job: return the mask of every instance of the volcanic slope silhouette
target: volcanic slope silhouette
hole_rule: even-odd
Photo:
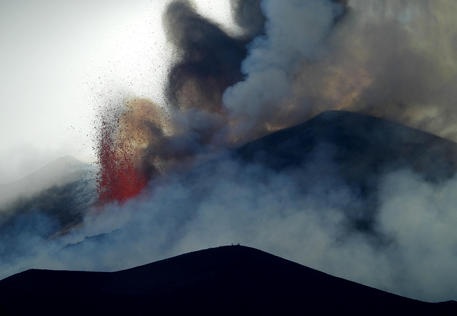
[[[194,190],[191,198],[204,200],[212,188],[201,182],[213,183],[212,175],[220,178],[220,171],[227,160],[234,161],[242,168],[261,168],[263,174],[286,176],[287,181],[291,181],[298,194],[326,197],[327,191],[331,191],[337,186],[347,188],[355,198],[349,205],[338,208],[343,210],[349,230],[376,234],[376,217],[381,200],[379,189],[385,176],[396,171],[409,170],[417,175],[424,181],[436,184],[452,178],[457,172],[457,144],[434,135],[393,122],[358,113],[342,111],[328,111],[320,114],[306,122],[296,126],[278,131],[253,141],[231,151],[226,159],[215,159],[199,166],[190,172],[184,185]]]
[[[455,315],[457,311],[457,302],[437,303],[426,303],[402,297],[334,277],[253,248],[241,246],[225,246],[190,253],[127,270],[108,273],[31,270],[15,275],[0,282],[0,304],[1,312],[6,315],[28,315],[32,313],[44,313],[48,315],[67,314],[89,315],[104,314],[125,314],[134,315],[155,313],[218,314],[274,314],[301,315],[308,314],[391,315],[401,313],[420,315]]]
[[[278,171],[301,166],[319,146],[324,145],[328,147],[341,172],[346,178],[354,183],[367,183],[378,175],[401,168],[409,168],[423,176],[430,181],[438,181],[447,179],[453,176],[457,170],[457,144],[449,140],[390,121],[358,113],[343,111],[326,111],[302,124],[273,133],[243,146],[235,151],[235,155],[245,161],[261,164]]]

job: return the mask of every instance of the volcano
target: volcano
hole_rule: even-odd
[[[302,167],[314,159],[321,151],[325,151],[324,156],[330,157],[336,169],[336,175],[343,178],[364,201],[362,208],[370,210],[376,208],[379,180],[386,173],[402,169],[409,169],[419,174],[427,181],[435,183],[451,178],[457,172],[457,145],[452,141],[390,121],[362,114],[343,111],[326,111],[299,125],[278,131],[227,152],[221,157],[199,164],[187,174],[186,178],[189,183],[196,183],[202,172],[214,173],[227,158],[237,161],[243,165],[256,165],[278,173],[291,171],[305,178]],[[19,215],[26,217],[30,214],[44,213],[47,217],[56,220],[56,229],[61,230],[78,224],[89,207],[94,204],[96,194],[94,190],[95,182],[95,172],[88,166],[69,158],[62,158],[18,182],[11,185],[2,187],[3,196],[8,197],[8,192],[25,191],[15,199],[9,198],[8,203],[3,203],[1,214],[1,223],[3,228]],[[363,218],[353,219],[363,225],[368,226],[373,212],[363,211]],[[67,170],[61,178],[52,178],[52,174],[61,174],[63,169]]]
[[[335,176],[341,177],[359,196],[364,203],[356,208],[365,209],[352,217],[355,224],[369,229],[373,212],[378,202],[377,190],[381,177],[387,173],[402,169],[409,169],[422,176],[426,182],[436,183],[450,178],[457,172],[457,145],[452,141],[390,121],[362,114],[343,111],[326,111],[299,125],[278,131],[226,152],[217,158],[198,164],[186,174],[184,178],[190,188],[196,183],[203,173],[215,173],[228,158],[242,165],[255,165],[279,173],[294,173],[298,177],[309,177],[302,167],[316,159],[322,153],[332,161]],[[61,231],[79,224],[87,210],[94,205],[96,197],[95,186],[95,170],[71,158],[62,158],[18,182],[2,188],[3,196],[8,197],[8,192],[25,192],[15,199],[9,198],[8,203],[3,203],[0,213],[0,230],[4,232],[6,227],[18,218],[26,218],[30,215],[43,214],[55,222],[54,231]],[[204,199],[204,190],[197,185],[199,193]],[[66,170],[63,176],[51,178],[53,174],[62,174],[62,170]],[[121,185],[126,186],[129,182]]]
[[[328,275],[256,249],[242,246],[226,246],[186,254],[127,270],[109,273],[31,270],[15,275],[0,282],[0,310],[7,315],[27,315],[32,313],[88,315],[105,314],[126,314],[135,315],[157,313],[163,314],[176,313],[201,314],[285,314],[290,315],[317,314],[385,315],[403,313],[419,315],[455,315],[457,311],[457,302],[451,302],[435,304],[417,301],[381,291]]]
[[[89,92],[97,103],[94,120],[93,151],[98,162],[96,174],[83,169],[60,181],[49,167],[17,184],[0,188],[9,201],[0,205],[0,281],[0,307],[0,314],[41,312],[50,314],[163,313],[258,313],[287,314],[302,313],[385,314],[390,313],[455,314],[455,303],[425,304],[457,299],[457,212],[457,144],[444,138],[457,140],[455,104],[457,77],[457,60],[453,51],[457,28],[452,13],[457,11],[451,0],[429,4],[424,1],[327,0],[291,1],[232,0],[216,6],[212,15],[202,1],[172,0],[151,6],[154,16],[125,12],[120,15],[133,23],[128,28],[109,28],[116,46],[122,49],[95,59],[108,65],[89,69],[113,75],[91,76],[97,82]],[[24,105],[40,104],[39,97],[57,96],[61,105],[76,107],[76,99],[58,84],[49,90],[33,87],[10,96],[28,97]],[[40,146],[30,152],[12,139],[8,140],[24,163],[34,159],[23,155],[44,148],[62,150],[42,137],[34,137]],[[22,134],[39,125],[31,113],[21,113]],[[188,251],[239,243],[271,252],[278,258],[249,247],[222,247],[170,258]],[[78,127],[63,133],[43,133],[53,138],[74,142]],[[61,126],[58,116],[70,112],[57,110],[41,118]],[[77,144],[61,144],[68,150],[92,151]],[[16,28],[26,35],[33,31],[29,26]],[[35,68],[19,62],[26,74]],[[352,281],[336,279],[311,268]],[[65,162],[56,173],[66,173]],[[140,266],[166,257],[171,259]],[[12,79],[31,79],[13,74]]]
[[[452,177],[457,170],[457,144],[449,140],[384,119],[358,113],[343,111],[326,111],[304,123],[290,128],[284,129],[247,144],[235,150],[235,156],[245,161],[264,165],[275,170],[280,171],[303,165],[320,145],[328,146],[340,172],[350,181],[356,183],[367,183],[384,173],[403,168],[409,168],[419,173],[431,181],[439,181]]]
[[[334,186],[343,186],[355,197],[341,207],[339,204],[333,207],[342,219],[338,235],[340,246],[353,237],[367,241],[379,253],[396,244],[391,235],[379,229],[380,201],[379,188],[382,178],[391,171],[410,169],[426,183],[438,184],[453,177],[457,171],[457,144],[442,138],[389,121],[357,113],[333,111],[321,114],[302,124],[276,132],[196,164],[190,170],[177,172],[169,176],[178,179],[180,193],[162,203],[163,199],[155,202],[155,199],[160,198],[160,191],[144,192],[140,199],[133,200],[134,207],[119,207],[118,212],[132,212],[133,221],[124,223],[126,225],[86,235],[67,244],[58,244],[58,258],[71,258],[75,255],[83,260],[103,260],[123,255],[125,249],[140,249],[146,253],[150,250],[152,259],[146,261],[136,260],[133,254],[131,260],[121,261],[129,264],[119,265],[110,270],[117,270],[155,260],[153,258],[164,258],[190,248],[179,243],[190,230],[210,231],[206,234],[218,240],[214,229],[219,229],[214,223],[217,216],[222,216],[222,221],[240,223],[229,216],[242,216],[241,222],[247,226],[258,220],[235,209],[239,204],[227,204],[227,201],[219,202],[226,197],[231,200],[239,197],[226,194],[237,184],[251,193],[242,181],[249,181],[249,186],[261,186],[270,179],[266,177],[282,177],[280,183],[283,190],[293,190],[293,195],[285,195],[300,198],[300,196],[312,196],[314,199],[329,199]],[[0,253],[2,260],[11,272],[11,264],[29,256],[32,250],[27,248],[30,231],[36,233],[47,242],[73,231],[77,233],[82,220],[81,213],[76,214],[71,210],[80,210],[81,200],[91,204],[88,198],[95,195],[78,194],[86,191],[63,191],[74,194],[70,200],[63,199],[69,195],[52,195],[56,187],[28,200],[26,206],[15,212],[14,209],[0,228],[2,239],[9,241]],[[46,196],[45,200],[59,206],[55,212],[44,214],[58,221],[42,232],[42,221],[37,220],[37,214],[42,214],[47,208],[37,209],[36,206]],[[214,213],[210,227],[198,222],[201,204]],[[223,186],[222,195],[212,190],[218,186],[227,174],[222,171],[235,165],[235,171],[229,171],[229,188]],[[166,186],[163,193],[174,195],[176,187],[172,185],[166,189],[168,178],[161,182],[161,178],[150,184],[160,189],[160,185]],[[285,210],[275,208],[264,214],[263,208],[254,212],[257,215],[267,214],[279,219]],[[78,273],[76,278],[82,282],[88,276],[104,279],[107,274]],[[227,243],[210,243],[205,238],[194,250]],[[255,204],[266,197],[248,200],[248,207],[260,207]],[[102,265],[105,271],[114,265],[112,261],[103,261]],[[88,294],[98,286],[87,286]],[[25,237],[13,235],[18,232],[27,233]],[[141,207],[141,198],[147,199],[147,203]],[[205,204],[209,198],[218,204]],[[109,220],[110,210],[107,210],[104,218]],[[144,259],[148,255],[143,253],[135,253]],[[229,232],[243,233],[241,228]],[[75,289],[85,287],[86,285],[75,285]],[[306,207],[306,204],[297,204],[296,207]],[[122,252],[116,253],[119,243]],[[182,281],[173,281],[177,287]],[[196,227],[188,224],[197,221]],[[254,210],[248,208],[246,212],[253,213]],[[70,227],[58,223],[70,223]],[[237,235],[228,235],[236,240]],[[274,191],[267,191],[267,194],[274,194]],[[64,222],[59,222],[59,218],[65,219]],[[251,226],[257,229],[264,226]],[[211,208],[218,207],[218,212]],[[124,285],[119,285],[119,292]],[[243,244],[248,244],[249,238]]]
[[[363,207],[374,208],[376,203],[376,190],[380,177],[387,172],[407,168],[422,175],[427,181],[438,182],[451,178],[457,172],[457,147],[455,143],[443,138],[387,120],[357,113],[342,111],[326,111],[299,125],[278,131],[229,151],[229,156],[243,164],[255,164],[279,172],[286,172],[290,170],[300,173],[300,167],[312,160],[316,152],[324,148],[333,159],[337,168],[337,173],[353,186],[369,204]],[[7,223],[17,215],[43,213],[48,217],[56,219],[58,230],[80,223],[87,210],[96,200],[94,168],[65,156],[17,182],[1,187],[0,224]],[[190,174],[198,177],[199,169],[217,169],[220,158],[199,164]],[[129,180],[121,186],[128,186]],[[139,190],[132,188],[137,194]],[[121,179],[111,179],[117,182]]]
[[[386,175],[401,170],[409,170],[420,177],[426,183],[437,184],[452,178],[457,173],[457,144],[449,140],[387,120],[358,113],[343,111],[326,111],[299,125],[278,131],[246,144],[229,152],[226,157],[205,163],[191,172],[186,185],[190,187],[203,178],[202,174],[217,174],[227,160],[236,161],[238,165],[263,169],[265,173],[284,174],[295,180],[298,190],[303,194],[310,193],[315,185],[330,179],[337,179],[357,197],[357,203],[348,206],[344,214],[348,221],[349,229],[375,234],[376,216],[380,202],[379,191],[380,184]],[[313,173],[305,166],[316,166]],[[196,192],[203,190],[202,199],[206,194],[204,189],[197,188]],[[317,192],[324,197],[326,192]]]
[[[376,199],[375,190],[382,175],[400,169],[410,169],[424,177],[425,180],[436,183],[451,178],[457,171],[457,144],[449,140],[387,120],[353,112],[339,111],[326,111],[299,125],[278,131],[226,152],[223,157],[201,163],[189,173],[189,177],[198,176],[199,170],[219,168],[219,162],[224,160],[227,156],[243,164],[254,164],[279,172],[286,172],[290,170],[300,173],[300,168],[314,158],[316,153],[324,149],[336,165],[338,175],[359,191],[364,198],[372,202]],[[9,215],[29,212],[33,209],[44,212],[51,217],[57,217],[60,228],[79,223],[86,209],[94,203],[96,193],[88,190],[94,190],[95,180],[95,171],[87,165],[68,157],[62,158],[17,182],[9,185],[3,185],[1,189],[4,202],[0,214],[4,219]],[[10,192],[16,192],[17,198],[13,199]],[[53,175],[61,174],[64,169],[63,175],[58,177]],[[128,186],[128,181],[122,186]]]

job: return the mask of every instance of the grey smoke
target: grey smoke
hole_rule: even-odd
[[[282,102],[291,93],[293,79],[300,64],[304,62],[312,62],[323,52],[325,39],[333,26],[337,17],[343,14],[344,7],[339,3],[328,1],[267,1],[262,1],[262,8],[267,20],[266,25],[266,35],[258,37],[251,43],[248,57],[243,61],[242,70],[246,78],[227,89],[224,95],[224,104],[235,118],[240,117],[251,124],[262,122],[281,110]],[[249,126],[247,130],[255,128],[255,126]]]

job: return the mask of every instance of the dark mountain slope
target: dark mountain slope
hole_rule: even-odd
[[[457,170],[457,144],[453,142],[425,132],[382,119],[357,113],[342,111],[327,111],[302,124],[276,132],[247,144],[236,150],[236,155],[245,161],[263,164],[276,170],[282,170],[302,165],[308,159],[311,152],[320,144],[332,145],[333,156],[341,171],[349,180],[367,182],[366,178],[399,168],[411,168],[418,172],[431,181],[443,180],[453,175]]]
[[[302,124],[276,132],[249,143],[233,151],[232,156],[242,164],[250,164],[260,166],[281,174],[287,173],[303,189],[303,193],[310,193],[309,189],[325,181],[325,174],[330,173],[331,181],[338,179],[356,196],[357,204],[347,206],[344,216],[348,217],[348,224],[352,229],[372,233],[375,228],[376,214],[380,203],[378,190],[383,177],[388,173],[404,169],[411,170],[428,182],[437,183],[451,178],[457,171],[457,144],[443,138],[389,121],[357,113],[341,111],[327,111]],[[312,175],[306,167],[311,164],[315,167]],[[325,191],[317,193],[325,195]],[[217,163],[213,168],[218,169]]]
[[[303,315],[307,314],[390,315],[401,313],[420,315],[455,315],[457,311],[457,304],[453,302],[435,304],[420,302],[384,292],[331,276],[252,248],[237,246],[227,246],[190,253],[128,270],[108,273],[30,270],[0,281],[0,307],[3,313],[10,315],[41,314],[81,314],[90,315],[101,314],[160,314],[175,313],[198,314],[298,314]]]

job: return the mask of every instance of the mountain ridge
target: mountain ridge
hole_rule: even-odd
[[[384,159],[399,160],[398,167],[411,163],[418,172],[422,172],[432,179],[447,177],[457,172],[457,143],[445,138],[389,120],[359,113],[346,111],[325,111],[300,124],[274,132],[252,141],[234,150],[244,160],[264,163],[277,170],[300,162],[296,160],[304,158],[303,150],[312,150],[318,142],[331,143],[343,149],[342,155],[346,155],[352,151],[364,153],[371,159],[382,157]],[[426,168],[426,164],[432,154],[439,157],[437,162],[443,170],[443,174],[433,174],[432,170]],[[281,165],[281,161],[271,161],[264,155],[266,151],[275,153],[281,156],[286,155],[287,161],[286,165]],[[363,151],[363,147],[371,149],[377,145],[383,149],[374,153],[379,155],[384,149],[388,152],[373,158],[373,152]],[[299,146],[303,146],[297,156],[290,155],[290,153],[296,153]],[[428,158],[424,160],[418,153],[419,152]],[[405,149],[400,147],[408,145]],[[260,154],[255,152],[260,150]],[[407,157],[402,159],[402,155]]]
[[[29,270],[0,281],[0,309],[12,315],[26,314],[30,311],[59,314],[66,305],[75,307],[68,314],[95,314],[99,311],[119,313],[141,314],[155,312],[177,313],[182,312],[190,312],[227,314],[237,312],[241,314],[254,313],[276,314],[284,312],[290,314],[302,314],[306,312],[350,312],[354,315],[383,315],[390,312],[414,312],[420,315],[430,315],[437,312],[441,315],[450,315],[457,310],[457,302],[433,303],[426,303],[382,291],[329,275],[257,249],[244,246],[223,246],[188,253],[158,261],[145,265],[116,272],[82,272],[39,270]],[[76,302],[83,305],[75,306]]]

